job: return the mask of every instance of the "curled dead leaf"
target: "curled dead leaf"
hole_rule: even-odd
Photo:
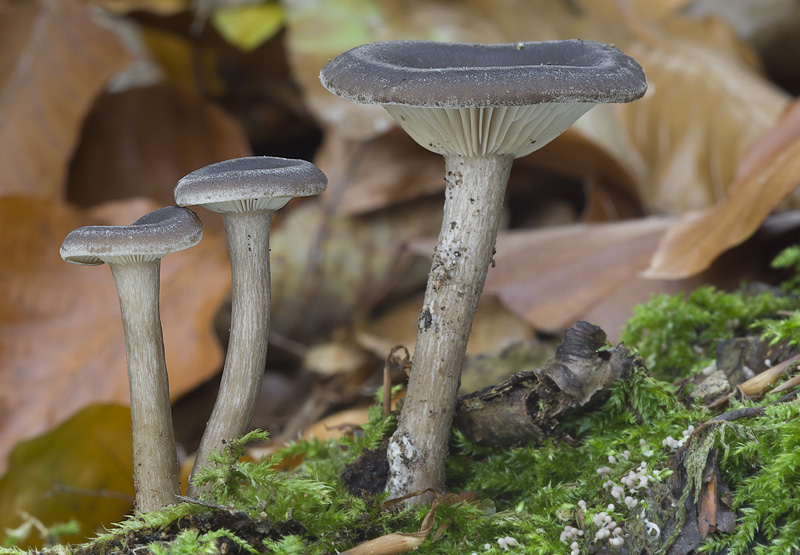
[[[796,102],[783,120],[761,139],[754,149],[754,154],[746,156],[743,161],[744,169],[739,177],[729,188],[730,192],[727,199],[705,210],[689,213],[672,225],[660,243],[644,275],[650,278],[675,279],[694,275],[707,268],[721,253],[746,240],[800,183],[800,103]]]
[[[418,548],[428,536],[433,528],[435,521],[435,512],[437,507],[441,505],[450,505],[463,502],[468,503],[476,501],[479,497],[473,492],[464,492],[460,494],[448,493],[437,497],[432,503],[430,509],[424,518],[419,532],[411,533],[397,532],[385,535],[361,544],[342,553],[341,555],[398,555]],[[427,492],[428,490],[416,492],[395,500],[390,500],[385,503],[391,503],[392,501],[401,502],[407,498]]]

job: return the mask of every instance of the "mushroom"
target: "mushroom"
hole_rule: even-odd
[[[170,403],[168,379],[159,309],[160,259],[170,253],[192,247],[200,241],[203,232],[201,222],[191,210],[175,207],[168,207],[151,212],[129,226],[90,226],[78,228],[67,235],[60,249],[61,257],[67,262],[83,265],[109,264],[118,293],[125,340],[129,382],[133,444],[134,480],[136,495],[135,509],[141,512],[156,510],[175,502],[179,493],[178,466]]]
[[[388,41],[359,46],[334,58],[320,72],[321,83],[331,92],[355,102],[381,104],[408,134],[422,146],[444,156],[446,189],[443,221],[428,280],[406,399],[388,449],[390,472],[387,489],[395,497],[429,489],[441,491],[444,484],[444,466],[460,376],[471,326],[493,252],[507,182],[514,159],[534,152],[558,136],[598,102],[629,102],[642,96],[647,88],[644,72],[636,62],[612,46],[580,40],[487,45],[422,41]],[[424,503],[432,497],[428,494],[416,497],[413,502]]]
[[[317,167],[307,161],[270,157],[245,157],[212,164],[192,172],[180,180],[174,192],[176,203],[180,205],[200,205],[222,215],[228,239],[232,279],[232,307],[230,335],[219,393],[198,450],[192,476],[208,462],[209,453],[222,449],[226,441],[243,435],[248,431],[258,398],[266,362],[270,312],[269,232],[273,212],[285,206],[291,198],[316,195],[327,187],[327,178]],[[193,496],[198,492],[190,479],[188,493]]]

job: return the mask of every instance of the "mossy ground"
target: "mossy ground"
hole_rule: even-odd
[[[541,444],[509,449],[480,448],[455,431],[447,468],[448,488],[453,492],[473,491],[479,501],[437,507],[434,529],[416,551],[421,554],[522,553],[531,554],[615,552],[618,548],[596,534],[610,520],[620,529],[625,553],[663,553],[681,533],[681,508],[664,512],[668,479],[679,471],[685,475],[683,500],[701,480],[710,452],[717,453],[719,476],[731,493],[726,501],[738,520],[732,533],[715,532],[698,544],[699,552],[784,554],[800,552],[800,408],[797,402],[775,404],[778,394],[750,401],[734,401],[726,410],[750,406],[767,406],[758,416],[707,425],[692,435],[683,432],[708,421],[715,414],[696,402],[685,400],[671,383],[653,378],[653,374],[671,381],[700,370],[712,355],[714,342],[743,333],[762,333],[771,341],[797,342],[800,319],[777,314],[797,314],[797,280],[792,279],[782,291],[752,295],[747,288],[728,294],[705,287],[688,296],[659,296],[638,309],[624,336],[629,347],[638,348],[642,357],[631,378],[612,386],[610,398],[600,407],[563,423],[557,436]],[[382,495],[364,498],[349,494],[340,477],[345,467],[365,449],[375,449],[394,428],[394,417],[382,419],[376,406],[367,425],[355,435],[339,441],[307,441],[291,444],[266,461],[242,462],[238,459],[246,442],[264,437],[254,432],[215,458],[216,465],[199,476],[210,487],[201,504],[183,503],[160,512],[132,517],[87,545],[54,547],[50,552],[82,554],[131,553],[267,553],[312,555],[342,552],[366,540],[394,532],[418,532],[428,507],[384,510]],[[679,457],[664,439],[690,436]],[[800,248],[783,257],[784,264],[795,268],[800,260]],[[616,497],[613,489],[635,474],[635,484]],[[303,460],[289,470],[282,469],[281,460]]]

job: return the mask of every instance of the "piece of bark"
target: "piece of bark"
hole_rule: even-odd
[[[518,373],[499,385],[491,386],[460,398],[456,406],[455,426],[471,440],[481,445],[498,446],[520,445],[533,441],[539,441],[550,435],[565,417],[602,401],[611,384],[628,376],[635,357],[622,345],[600,351],[606,344],[606,334],[602,329],[586,322],[578,322],[565,331],[563,341],[558,347],[555,356],[542,368]]]

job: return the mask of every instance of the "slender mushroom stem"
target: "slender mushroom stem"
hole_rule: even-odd
[[[202,238],[202,224],[192,210],[172,206],[160,209],[145,215],[129,226],[85,226],[74,230],[67,235],[60,249],[61,258],[73,264],[93,266],[109,263],[117,289],[123,325],[130,389],[136,509],[141,512],[160,509],[175,502],[179,491],[177,456],[172,421],[162,328],[159,313],[160,259],[168,254],[196,245]]]
[[[311,163],[299,160],[260,156],[232,159],[205,166],[183,177],[175,188],[175,200],[180,205],[200,205],[222,215],[228,237],[232,276],[232,325],[221,385],[216,402],[199,447],[188,490],[188,495],[196,495],[199,489],[193,482],[198,469],[208,464],[210,452],[222,450],[226,441],[242,436],[248,431],[260,392],[267,354],[270,302],[269,232],[273,213],[287,204],[291,198],[318,194],[326,188],[327,180],[322,172]]]
[[[118,293],[124,332],[128,370],[133,438],[134,482],[136,494],[136,510],[142,512],[156,510],[175,503],[179,493],[178,466],[172,420],[162,329],[159,313],[160,259],[131,264],[109,263]]]
[[[224,368],[232,370],[224,372],[216,402],[199,447],[195,464],[189,483],[188,495],[195,495],[198,489],[192,481],[196,471],[207,464],[210,452],[222,450],[226,441],[241,436],[248,431],[259,395],[266,362],[270,314],[270,285],[269,234],[273,211],[258,211],[222,213],[228,239],[232,281],[232,317],[229,341]]]
[[[441,490],[444,484],[444,464],[463,362],[473,319],[493,254],[506,187],[514,156],[504,155],[473,158],[452,154],[445,156],[447,186],[442,227],[434,254],[421,316],[406,400],[401,413],[398,427],[389,444],[390,475],[387,489],[393,497],[427,489]],[[430,501],[431,494],[414,499],[419,503]]]

